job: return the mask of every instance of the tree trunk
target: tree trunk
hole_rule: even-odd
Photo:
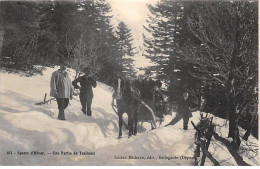
[[[215,132],[212,133],[214,137],[217,141],[219,141],[225,145],[230,153],[233,157],[236,162],[239,166],[250,166],[249,164],[244,161],[242,157],[238,154],[236,150],[233,149],[231,143],[230,145],[229,141],[224,138],[220,136]]]
[[[2,47],[3,47],[4,34],[4,30],[3,28],[2,30],[0,26],[0,60],[3,56],[1,56]]]
[[[235,149],[238,149],[240,145],[241,142],[239,136],[239,131],[237,122],[236,111],[234,101],[231,96],[227,96],[229,97],[228,100],[228,109],[229,125],[229,130],[228,137],[231,137],[233,139],[232,144]]]
[[[239,131],[238,126],[236,113],[235,96],[235,85],[236,81],[235,78],[235,74],[237,63],[236,63],[239,51],[238,53],[238,51],[240,47],[239,36],[240,36],[239,31],[239,17],[237,13],[236,15],[235,22],[234,27],[235,25],[234,34],[234,42],[233,40],[234,45],[230,62],[229,74],[227,84],[227,99],[228,107],[229,127],[229,132],[228,137],[230,137],[234,140],[232,142],[233,148],[238,149],[240,145],[241,142],[239,136]],[[237,8],[239,4],[239,2],[238,1]]]
[[[257,117],[258,113],[258,112],[257,110],[252,118],[248,128],[244,136],[243,135],[243,140],[247,141],[250,134],[254,126],[254,123]]]

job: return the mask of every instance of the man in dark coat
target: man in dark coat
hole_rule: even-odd
[[[143,75],[139,75],[138,77],[139,78],[134,81],[133,82],[133,86],[137,88],[141,93],[141,98],[142,96],[142,95],[144,92],[143,79]]]
[[[154,87],[153,96],[153,100],[157,116],[158,117],[161,119],[163,118],[163,112],[164,106],[163,108],[164,97],[159,88],[156,84]]]
[[[146,77],[143,81],[143,83],[142,83],[144,91],[143,90],[142,96],[144,99],[153,100],[153,91],[155,84],[154,80],[150,77]]]
[[[82,107],[82,111],[85,115],[87,113],[88,116],[91,116],[92,113],[91,108],[93,96],[92,86],[93,87],[95,88],[97,85],[96,81],[91,75],[90,77],[90,73],[89,69],[84,69],[84,75],[79,77],[72,82],[73,86],[77,89],[80,89],[80,99]],[[78,83],[80,83],[80,86],[78,86]],[[87,108],[87,112],[86,110]]]
[[[182,119],[183,119],[183,129],[186,130],[188,129],[188,126],[189,118],[193,116],[192,115],[187,102],[188,94],[187,92],[183,92],[183,97],[180,98],[178,102],[177,114],[175,118],[168,124],[165,126],[174,125],[179,121]]]

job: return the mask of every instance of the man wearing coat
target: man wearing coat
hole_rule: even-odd
[[[162,120],[163,119],[163,115],[164,107],[163,108],[164,97],[160,90],[158,85],[155,85],[154,87],[153,96],[153,100],[157,116],[158,117]]]
[[[82,112],[86,115],[91,116],[92,113],[91,108],[93,96],[92,86],[93,87],[95,88],[97,85],[96,81],[91,75],[90,77],[90,72],[88,68],[84,69],[84,75],[79,77],[72,82],[73,86],[77,89],[80,89],[80,99],[82,107]],[[80,86],[78,86],[78,83],[80,83]]]
[[[51,90],[50,91],[50,96],[55,97],[57,101],[59,112],[58,119],[61,120],[66,120],[65,117],[64,111],[67,107],[69,103],[69,99],[72,99],[73,89],[73,87],[70,79],[67,72],[66,71],[67,67],[63,65],[64,66],[60,66],[60,69],[52,73],[50,85]]]
[[[165,126],[174,125],[179,121],[182,119],[183,119],[183,129],[186,130],[188,129],[188,126],[189,118],[192,117],[191,110],[190,110],[187,102],[188,94],[187,92],[183,92],[183,97],[180,98],[178,102],[177,114],[175,118],[168,124]]]
[[[142,81],[143,89],[143,93],[141,90],[142,98],[145,99],[152,101],[153,99],[153,90],[155,85],[155,81],[150,77],[148,76]]]

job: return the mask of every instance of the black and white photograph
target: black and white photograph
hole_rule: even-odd
[[[258,0],[38,0],[0,0],[0,166],[259,166],[258,109]]]

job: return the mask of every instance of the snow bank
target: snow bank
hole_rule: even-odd
[[[127,130],[124,131],[122,140],[117,139],[118,133],[118,118],[111,106],[112,98],[111,88],[100,82],[94,90],[94,96],[92,110],[92,117],[85,116],[81,111],[81,107],[78,96],[71,100],[69,106],[65,111],[66,121],[57,120],[58,112],[56,101],[45,105],[35,105],[36,102],[42,101],[45,93],[48,93],[47,100],[49,97],[49,88],[50,78],[53,71],[57,70],[57,68],[47,68],[42,75],[38,75],[31,77],[22,77],[17,74],[9,74],[0,70],[0,117],[1,121],[0,126],[0,164],[3,165],[193,165],[194,139],[195,130],[189,124],[189,130],[185,131],[182,128],[182,120],[174,126],[166,127],[160,127],[151,131],[151,127],[149,123],[144,123],[143,126],[139,126],[139,134],[127,139]],[[219,143],[213,140],[210,150],[216,158],[220,160],[222,165],[236,165],[235,161],[230,156],[227,150]],[[252,156],[255,154],[244,154],[244,159],[252,165],[258,165],[258,158]],[[227,127],[216,128],[225,138],[227,135]],[[191,120],[197,123],[199,120],[199,112],[194,112]],[[162,126],[170,122],[173,116],[166,116]],[[225,124],[224,120],[217,118],[213,119],[219,124]],[[253,144],[257,144],[257,140],[250,136],[249,139]],[[70,70],[71,79],[74,79],[74,71]],[[206,165],[212,165],[210,161],[206,160]],[[247,147],[244,141],[242,147]]]

